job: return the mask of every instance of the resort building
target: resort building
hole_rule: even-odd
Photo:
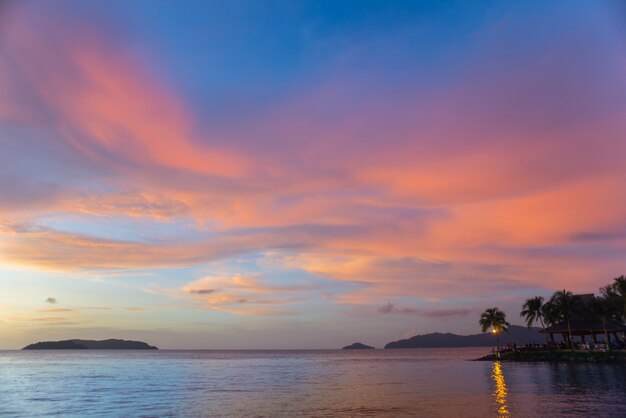
[[[626,326],[617,322],[609,320],[603,321],[604,320],[594,318],[590,315],[594,294],[582,294],[574,296],[577,304],[576,309],[573,309],[569,317],[569,326],[565,320],[550,326],[545,329],[545,333],[549,334],[551,341],[554,341],[554,334],[560,334],[564,340],[568,340],[570,333],[572,338],[579,337],[581,343],[590,342],[597,343],[602,342],[612,344],[619,342],[623,345],[626,331]],[[599,342],[598,335],[602,336]],[[589,336],[590,340],[585,339]]]

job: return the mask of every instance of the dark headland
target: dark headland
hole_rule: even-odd
[[[374,347],[363,344],[359,342],[356,342],[352,344],[344,347],[342,348],[343,350],[358,349],[374,349]]]
[[[388,343],[385,347],[386,349],[403,348],[433,348],[456,347],[489,347],[495,345],[495,339],[493,335],[487,333],[468,335],[460,335],[449,333],[431,333],[429,334],[419,335],[406,339]],[[501,334],[499,343],[503,345],[512,344],[522,345],[532,341],[539,342],[545,341],[545,336],[539,332],[539,328],[530,328],[523,326],[514,326],[510,327],[509,332]]]
[[[138,341],[115,339],[99,340],[101,341],[91,340],[72,339],[74,340],[52,341],[37,342],[24,347],[23,350],[40,350],[63,349],[91,349],[114,350],[157,350],[159,349],[144,342]]]

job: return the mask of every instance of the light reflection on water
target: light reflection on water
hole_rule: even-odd
[[[493,394],[498,405],[498,416],[508,416],[509,412],[507,408],[507,388],[504,376],[502,370],[502,366],[500,361],[493,361],[493,372],[492,376],[495,384],[495,390]]]
[[[626,416],[626,366],[610,364],[534,364],[466,361],[484,354],[485,349],[415,349],[411,350],[324,351],[170,351],[148,352],[108,351],[71,352],[55,351],[22,352],[0,351],[0,416],[17,417],[52,416],[75,417],[123,417],[146,416],[196,417],[209,416],[229,417],[252,416],[280,417],[393,416],[476,417],[519,416],[523,417]]]

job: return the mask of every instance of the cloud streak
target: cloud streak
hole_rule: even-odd
[[[466,316],[475,313],[473,309],[426,309],[404,308],[396,307],[393,303],[390,302],[380,307],[376,311],[383,314],[397,313],[411,315],[422,316],[428,318],[447,318],[461,316]]]

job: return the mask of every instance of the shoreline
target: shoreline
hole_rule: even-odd
[[[492,353],[472,361],[497,361],[520,362],[549,362],[580,363],[592,362],[599,363],[626,363],[626,351],[622,350],[602,351],[584,351],[561,350],[557,351],[512,351],[496,353]]]

